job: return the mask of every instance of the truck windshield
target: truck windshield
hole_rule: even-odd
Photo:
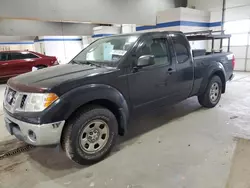
[[[110,66],[115,67],[118,65],[118,61],[125,55],[137,40],[138,39],[138,35],[124,35],[122,36],[114,36],[100,39],[91,44],[80,52],[70,63],[89,64],[93,64],[101,66]]]

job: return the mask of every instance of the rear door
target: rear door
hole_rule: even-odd
[[[188,98],[192,91],[193,86],[194,74],[194,69],[193,60],[191,56],[191,48],[189,44],[189,43],[184,35],[180,33],[174,33],[176,34],[171,34],[171,37],[173,50],[175,54],[176,70],[178,73],[178,80],[176,80],[176,87],[177,85],[176,92],[177,96],[182,100]]]

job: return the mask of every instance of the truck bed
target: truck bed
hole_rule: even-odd
[[[219,53],[207,54],[194,57],[194,61],[196,69],[200,70],[198,69],[201,67],[206,68],[204,67],[209,66],[214,63],[218,63],[222,64],[225,70],[226,78],[228,80],[229,80],[233,73],[233,54],[230,52],[221,52]]]

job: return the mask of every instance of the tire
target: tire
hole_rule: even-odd
[[[69,158],[77,163],[84,165],[87,164],[92,164],[97,162],[105,158],[110,152],[112,148],[115,144],[118,133],[118,124],[115,116],[112,112],[105,108],[100,106],[88,106],[83,110],[77,113],[75,117],[68,121],[62,135],[61,143],[64,150]],[[96,144],[100,145],[96,148],[94,148],[98,145]],[[103,126],[104,125],[104,129],[101,129]],[[97,140],[95,143],[95,138]]]
[[[213,76],[210,80],[204,93],[203,94],[198,96],[198,100],[200,104],[204,107],[208,108],[212,108],[216,106],[220,100],[222,91],[222,82],[219,76]],[[218,90],[215,89],[217,88]]]
[[[35,67],[39,70],[40,69],[42,69],[48,67],[44,65],[39,65]]]

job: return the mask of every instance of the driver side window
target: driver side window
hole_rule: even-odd
[[[8,59],[8,53],[3,53],[5,52],[1,53],[0,54],[0,61],[7,61]]]
[[[137,51],[138,57],[145,55],[153,55],[154,57],[155,64],[158,65],[164,64],[169,65],[170,63],[169,59],[169,55],[167,47],[167,39],[163,38],[149,38],[139,45],[139,47]]]

